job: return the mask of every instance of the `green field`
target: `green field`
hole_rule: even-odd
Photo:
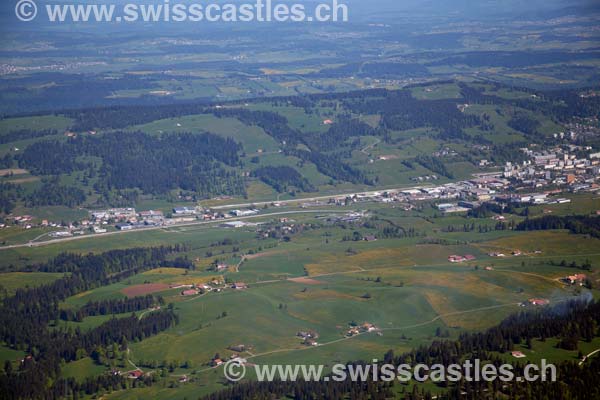
[[[454,339],[462,332],[480,331],[494,325],[521,308],[517,304],[534,297],[547,298],[552,302],[560,302],[573,297],[579,291],[559,283],[559,278],[573,273],[573,269],[551,265],[552,261],[590,260],[594,266],[600,262],[600,240],[573,235],[563,231],[527,232],[494,231],[483,234],[473,232],[447,233],[440,229],[448,225],[463,225],[468,219],[463,216],[429,218],[430,210],[406,212],[384,205],[371,204],[368,212],[395,223],[411,226],[430,237],[444,238],[462,244],[428,244],[417,238],[402,238],[363,242],[343,241],[349,230],[322,222],[309,215],[293,216],[294,224],[319,223],[318,227],[294,235],[290,242],[257,240],[254,228],[237,231],[202,226],[126,234],[118,238],[79,240],[66,245],[19,249],[21,257],[42,260],[61,250],[85,252],[109,248],[164,243],[188,243],[188,256],[195,260],[196,271],[171,268],[156,268],[118,283],[81,293],[66,300],[60,307],[76,309],[91,301],[123,298],[129,290],[143,290],[147,284],[162,284],[167,286],[156,293],[172,304],[180,320],[179,324],[164,332],[128,346],[128,353],[110,362],[116,369],[127,370],[138,364],[146,372],[154,371],[162,376],[160,383],[151,387],[111,394],[109,398],[128,399],[145,397],[178,399],[222,389],[221,369],[210,369],[208,363],[216,352],[225,358],[234,353],[229,347],[242,344],[246,347],[243,357],[257,364],[293,363],[300,364],[330,363],[379,357],[390,348],[399,353],[432,341],[437,329],[447,330]],[[248,290],[227,289],[198,296],[183,297],[178,289],[168,289],[173,284],[203,284],[222,274],[230,282],[246,282]],[[65,375],[79,379],[103,373],[110,366],[97,364],[87,357],[64,366]],[[58,278],[58,274],[3,274],[2,283],[12,289]],[[568,359],[574,355],[554,349],[549,341],[534,344],[534,351],[524,350],[530,358]],[[349,338],[344,335],[352,321],[359,323],[370,322],[381,329],[381,335],[369,334]],[[96,328],[112,316],[86,317],[82,322],[59,323],[84,330]],[[309,329],[319,332],[318,347],[303,346],[296,332]],[[240,266],[219,274],[205,270],[214,259]],[[235,247],[249,255],[242,263],[231,245],[211,246],[220,237],[233,238]],[[462,264],[451,264],[446,260],[450,254],[474,254],[477,260]],[[594,206],[587,196],[579,196],[570,207],[581,210]],[[487,253],[500,250],[509,254],[517,248],[524,253],[519,257],[493,258]],[[159,367],[164,364],[181,365],[185,362],[188,366],[164,373]],[[183,373],[193,378],[185,384],[176,382]],[[595,344],[581,344],[581,349],[591,351]],[[17,356],[5,349],[5,359]]]

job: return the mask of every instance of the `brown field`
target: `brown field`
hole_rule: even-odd
[[[144,284],[136,285],[122,289],[121,292],[129,297],[141,296],[154,293],[163,291],[169,289],[169,285],[165,284],[157,283],[153,283],[151,284]]]
[[[299,278],[293,278],[288,280],[290,281],[301,284],[314,285],[319,285],[324,284],[324,282],[314,279],[301,277]]]
[[[293,298],[300,300],[337,300],[342,299],[347,300],[362,301],[363,299],[347,294],[337,291],[329,289],[312,289],[305,292],[301,292],[293,294]]]
[[[305,265],[306,270],[310,276],[317,276],[325,274],[358,271],[364,271],[375,268],[382,268],[407,267],[415,265],[415,260],[410,253],[410,249],[388,248],[381,248],[364,251],[356,255],[349,256],[340,254],[325,254],[318,263],[310,263]]]
[[[7,179],[5,182],[16,184],[26,183],[39,181],[41,179],[38,177],[33,176],[29,177],[13,179]]]
[[[30,172],[24,169],[14,168],[10,168],[12,169],[0,169],[0,176],[4,176],[12,173],[14,175],[22,175],[27,174]]]
[[[246,255],[243,257],[247,260],[251,260],[263,257],[267,257],[283,253],[285,252],[282,250],[276,250],[272,251],[266,252],[251,254]]]

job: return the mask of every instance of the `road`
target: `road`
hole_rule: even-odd
[[[586,359],[588,359],[594,355],[598,353],[600,353],[600,349],[598,349],[590,353],[583,357],[582,361],[580,361],[578,365],[580,366],[588,360]]]
[[[380,143],[381,143],[381,140],[377,138],[375,142],[364,147],[361,151],[363,154],[368,155],[368,151],[370,150]]]
[[[286,200],[279,200],[282,202],[289,204],[294,204],[341,198],[356,196],[372,196],[384,192],[389,192],[394,193],[406,190],[425,188],[432,185],[423,185],[419,186],[413,186],[393,187],[381,188],[370,191],[346,193],[340,193],[321,196],[301,198],[297,198]],[[216,210],[222,210],[252,207],[258,207],[273,204],[277,200],[271,200],[269,201],[255,202],[223,205],[219,206],[212,206],[209,208]]]
[[[175,224],[167,226],[160,226],[137,229],[125,231],[118,231],[89,235],[75,236],[71,237],[54,239],[41,242],[31,242],[4,246],[0,247],[0,251],[11,249],[31,247],[39,247],[78,240],[93,239],[116,235],[120,235],[137,232],[144,232],[156,230],[168,230],[174,228],[221,224],[225,222],[232,221],[248,220],[253,219],[286,215],[309,214],[344,214],[355,210],[345,209],[347,210],[307,210],[285,211],[233,218],[209,221],[201,221],[185,223]]]
[[[4,250],[29,247],[37,247],[77,240],[81,240],[135,232],[191,226],[206,225],[221,223],[227,220],[220,220],[216,221],[202,221],[177,224],[166,226],[151,227],[126,231],[119,231],[63,238],[53,239],[41,242],[34,242],[45,234],[26,243],[0,246],[0,251]],[[381,188],[371,191],[347,193],[341,193],[305,198],[297,198],[283,201],[287,204],[295,204],[340,198],[356,196],[374,196],[383,192],[389,192],[393,193],[405,190],[416,189],[427,187],[429,185],[422,185],[420,186],[410,186]],[[306,213],[341,213],[352,212],[352,210],[337,211],[333,210],[305,210],[301,211],[289,211],[257,215],[237,218],[228,220],[243,220],[264,217],[293,214]],[[209,207],[214,210],[222,210],[253,207],[259,207],[272,204],[279,201],[279,194],[276,200],[271,200],[267,201],[224,205]]]

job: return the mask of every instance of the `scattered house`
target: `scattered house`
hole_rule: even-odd
[[[550,301],[546,299],[541,299],[533,298],[528,300],[529,304],[535,306],[546,306],[550,304]]]
[[[223,263],[218,263],[216,266],[216,270],[219,272],[223,271],[228,269],[230,267],[227,264]]]
[[[520,351],[512,351],[511,354],[514,357],[519,359],[522,358],[526,358],[526,355]]]
[[[513,256],[521,256],[522,254],[523,253],[519,250],[514,250],[512,253]]]
[[[494,269],[494,268],[490,266],[486,266],[485,269],[487,271],[493,271]]]
[[[361,325],[357,326],[351,326],[349,330],[347,331],[346,336],[350,337],[358,335],[364,333],[378,332],[379,330],[376,326],[370,323],[366,322]]]
[[[358,327],[352,327],[347,331],[346,336],[350,337],[355,336],[361,333]]]
[[[309,346],[318,346],[318,342],[315,340],[311,338],[306,338],[303,342],[304,345]]]
[[[333,120],[329,119],[327,119],[323,121],[323,124],[326,125],[332,125],[334,123]]]
[[[576,275],[571,275],[566,277],[562,279],[562,281],[571,285],[576,285],[583,286],[587,278],[588,277],[584,274],[574,274]]]
[[[243,344],[239,344],[237,345],[233,345],[229,347],[229,349],[238,353],[241,353],[246,351],[246,346]]]
[[[476,257],[472,255],[468,254],[463,256],[457,255],[452,255],[448,257],[448,261],[452,263],[460,263],[465,262],[472,261],[476,260]]]
[[[490,258],[491,257],[495,257],[498,258],[505,257],[505,254],[496,252],[491,252],[493,253],[489,253]]]
[[[234,289],[239,290],[243,290],[248,288],[248,287],[245,283],[241,282],[237,282],[232,285],[233,290]]]
[[[372,235],[368,235],[364,237],[363,240],[368,242],[372,242],[377,240],[376,236]]]
[[[220,358],[216,358],[211,360],[210,365],[213,367],[217,367],[223,364],[223,362]]]
[[[184,383],[188,382],[188,378],[187,375],[184,375],[180,377],[179,380],[180,383]]]
[[[377,330],[378,330],[376,326],[370,323],[366,322],[361,326],[361,331],[366,332],[373,332]]]
[[[452,255],[448,257],[448,261],[452,263],[460,263],[465,261],[464,257],[462,256],[456,255]]]
[[[190,289],[182,291],[182,296],[193,296],[198,294],[198,291],[195,289]]]
[[[136,379],[140,378],[144,374],[142,370],[136,369],[137,370],[128,371],[127,373],[127,377],[130,379]]]
[[[297,334],[297,336],[302,338],[306,340],[307,339],[316,339],[320,336],[319,335],[317,332],[310,330],[308,331],[299,331]]]

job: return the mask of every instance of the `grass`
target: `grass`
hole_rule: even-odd
[[[39,286],[50,283],[65,275],[62,273],[26,272],[9,272],[9,273],[0,273],[0,286],[7,291],[8,295],[11,295],[15,293],[17,289],[31,287]]]
[[[18,365],[20,362],[26,355],[25,351],[15,350],[10,348],[4,345],[0,345],[0,361],[4,366],[4,362],[9,361],[13,362],[13,366]]]
[[[72,378],[79,382],[83,382],[87,377],[93,377],[106,372],[107,368],[104,366],[96,364],[91,358],[87,357],[79,360],[68,363],[63,366],[61,370],[62,374],[65,378]]]
[[[359,206],[371,214],[405,227],[411,226],[421,233],[420,237],[356,242],[342,240],[356,229],[364,233],[373,229],[349,226],[345,229],[309,215],[290,215],[293,224],[311,223],[314,227],[292,237],[290,242],[258,239],[255,228],[236,230],[196,226],[175,228],[69,242],[56,246],[20,249],[5,254],[27,257],[29,263],[66,250],[83,252],[142,245],[186,243],[189,247],[186,255],[196,263],[195,272],[169,267],[158,267],[118,283],[88,291],[69,298],[60,306],[75,309],[91,301],[124,297],[124,289],[151,283],[174,284],[207,282],[217,274],[205,270],[216,259],[235,266],[241,253],[255,253],[242,263],[239,272],[232,268],[222,274],[230,281],[244,281],[250,286],[247,290],[227,289],[195,297],[182,297],[178,289],[166,289],[158,294],[174,306],[181,322],[169,330],[129,345],[131,361],[141,364],[151,361],[190,362],[193,368],[176,370],[173,374],[188,374],[193,382],[179,385],[175,376],[162,379],[153,387],[113,393],[109,398],[126,399],[142,396],[169,399],[212,392],[221,388],[222,369],[203,371],[216,352],[226,358],[233,353],[229,346],[244,344],[248,351],[241,354],[260,364],[323,364],[381,357],[389,348],[399,353],[434,341],[436,328],[449,330],[453,339],[465,331],[481,331],[496,324],[510,314],[519,310],[518,303],[533,297],[543,297],[554,301],[574,295],[574,290],[556,280],[573,270],[550,265],[550,261],[560,258],[591,257],[596,264],[599,241],[561,231],[534,232],[496,231],[487,233],[469,232],[445,233],[443,227],[491,223],[489,219],[475,220],[458,215],[433,217],[437,212],[426,204],[422,211],[402,211],[390,205],[366,203]],[[104,367],[93,364],[89,358],[65,365],[67,375],[80,379],[103,372]],[[372,323],[383,329],[382,336],[373,334],[347,339],[343,335],[351,321]],[[302,345],[295,333],[308,329],[318,331],[320,347],[310,348]],[[86,317],[81,323],[60,323],[85,330],[94,328],[113,316]],[[476,261],[453,265],[446,260],[450,254],[474,254]],[[509,252],[518,248],[526,254],[520,257],[494,258],[487,255],[491,251]],[[423,236],[451,240],[459,244],[423,244]],[[582,197],[577,209],[590,209],[594,199]],[[554,357],[552,349],[539,344],[539,353]],[[215,243],[229,237],[232,244],[222,245]],[[483,270],[483,266],[494,266],[492,271]],[[25,278],[15,274],[25,284]]]
[[[254,154],[261,150],[265,152],[274,152],[279,149],[279,145],[259,127],[246,125],[234,118],[218,118],[211,114],[201,114],[169,119],[158,120],[144,125],[133,126],[127,129],[133,131],[139,130],[151,134],[186,132],[198,133],[205,132],[210,132],[222,136],[231,138],[243,145],[245,153]]]
[[[28,129],[31,130],[54,129],[60,132],[65,130],[73,123],[72,119],[61,116],[47,115],[45,116],[37,116],[27,117],[9,118],[0,120],[0,135],[13,131]]]

